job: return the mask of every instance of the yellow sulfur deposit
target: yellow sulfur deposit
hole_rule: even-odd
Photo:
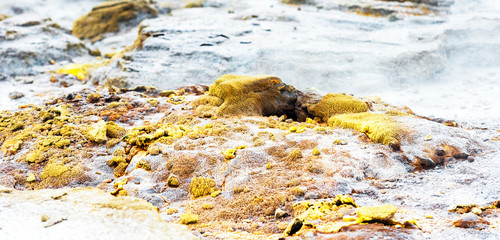
[[[173,188],[180,186],[180,183],[177,177],[173,176],[169,176],[167,180],[167,185],[170,187],[175,187]]]
[[[210,195],[215,198],[216,197],[220,195],[221,193],[221,191],[219,190],[212,192]]]
[[[195,198],[205,196],[210,194],[216,190],[216,185],[214,180],[209,178],[198,177],[194,177],[191,182],[189,186],[189,191],[192,195]]]
[[[334,201],[337,206],[344,205],[351,205],[355,207],[359,207],[358,206],[354,201],[354,200],[351,196],[347,195],[337,195],[334,200]]]
[[[391,222],[395,214],[398,210],[398,208],[392,205],[388,204],[384,204],[384,205],[372,207],[361,207],[356,210],[357,215],[358,217],[358,221],[359,223],[366,222],[375,222],[386,223]]]
[[[225,159],[229,160],[235,158],[236,156],[236,149],[232,148],[228,149],[222,153],[224,155]]]
[[[183,224],[187,225],[190,224],[194,224],[198,222],[199,218],[199,216],[195,214],[193,214],[189,212],[186,212],[180,215],[180,223]]]
[[[302,152],[298,149],[293,149],[288,156],[288,159],[291,161],[295,161],[303,157]]]
[[[209,210],[214,208],[214,206],[212,204],[208,203],[204,203],[202,206],[203,209],[205,210]]]
[[[80,80],[84,80],[87,75],[87,68],[85,64],[78,64],[72,63],[61,68],[56,72],[59,74],[68,74],[73,75],[79,79]]]
[[[359,99],[354,97],[342,94],[326,94],[319,102],[308,107],[308,111],[316,117],[320,117],[323,121],[327,121],[331,117],[338,114],[351,113],[358,113],[365,112],[369,109],[366,103]]]
[[[336,115],[328,119],[328,125],[333,126],[337,126],[345,128],[350,128],[365,133],[371,140],[399,149],[400,143],[400,136],[403,132],[402,128],[399,125],[393,118],[387,115],[366,112],[364,113],[357,113]]]
[[[306,0],[281,0],[282,3],[289,4],[302,4],[306,3]]]
[[[107,141],[107,137],[106,135],[107,131],[106,127],[106,123],[104,120],[100,120],[100,121],[96,123],[91,126],[87,133],[88,138],[92,141],[99,143],[102,143]]]
[[[304,224],[304,219],[297,217],[288,225],[283,234],[284,237],[291,236],[292,236],[299,231],[300,231]]]
[[[85,79],[88,75],[88,71],[94,69],[104,66],[109,63],[105,61],[101,61],[103,62],[80,63],[72,63],[65,66],[61,68],[56,72],[59,74],[68,74],[72,75],[76,77],[80,80],[85,80]]]
[[[119,196],[124,196],[128,195],[127,191],[125,190],[124,190],[123,186],[127,184],[128,180],[129,179],[125,178],[120,181],[116,182],[115,182],[114,186],[115,188],[116,189],[109,193],[112,195]]]
[[[278,77],[266,75],[247,76],[239,75],[231,75],[227,74],[218,78],[214,84],[210,86],[208,95],[201,98],[193,103],[196,115],[207,117],[218,116],[228,116],[245,115],[249,116],[256,115],[280,115],[285,111],[292,111],[294,106],[290,103],[294,98],[294,88],[283,83]],[[290,94],[283,94],[283,92],[289,92]],[[286,106],[291,109],[283,109]]]
[[[26,180],[28,182],[32,182],[36,181],[36,176],[31,172],[30,172]]]
[[[167,215],[171,215],[177,213],[178,213],[178,209],[176,208],[169,208],[166,212]]]
[[[329,202],[324,201],[316,202],[299,202],[293,205],[294,213],[295,215],[300,217],[305,220],[311,220],[322,219],[331,214],[336,214],[336,211],[341,208],[348,207],[348,208],[357,207],[352,198],[348,195],[337,195],[333,201],[327,201]]]
[[[87,131],[87,137],[92,141],[99,143],[103,143],[107,141],[108,137],[113,138],[119,138],[125,134],[126,130],[115,123],[111,121],[109,122],[105,122],[104,120],[100,120],[100,121],[96,123],[89,127]]]
[[[65,166],[61,163],[55,163],[53,164],[47,164],[43,170],[41,177],[43,179],[50,178],[48,177],[53,177],[53,178],[61,176],[64,173],[70,170],[69,168]]]
[[[317,156],[319,156],[321,153],[319,149],[318,148],[314,148],[312,151],[312,155]]]
[[[192,1],[186,4],[185,7],[186,8],[199,8],[203,7],[203,0],[194,0],[196,1]]]

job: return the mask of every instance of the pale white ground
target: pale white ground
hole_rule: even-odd
[[[143,200],[129,197],[116,198],[105,192],[94,188],[60,189],[54,190],[48,189],[36,191],[13,191],[0,187],[0,239],[115,239],[169,239],[173,240],[180,239],[197,239],[188,230],[186,226],[175,224],[168,224],[162,221],[158,213],[153,209],[152,205]],[[43,215],[45,219],[41,220]]]

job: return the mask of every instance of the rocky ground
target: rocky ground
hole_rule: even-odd
[[[382,42],[372,40],[390,33],[389,24],[408,21],[422,22],[418,30],[426,32],[445,19],[453,2],[445,1],[224,1],[58,1],[45,2],[26,0],[0,5],[0,82],[2,95],[0,121],[0,236],[10,239],[42,238],[53,239],[77,238],[174,239],[338,239],[351,238],[424,239],[494,239],[499,237],[500,192],[495,184],[499,182],[500,130],[492,118],[485,124],[419,115],[407,107],[389,105],[379,97],[326,92],[333,88],[356,93],[368,88],[396,82],[403,86],[412,74],[403,74],[408,68],[417,69],[416,78],[430,78],[444,69],[440,54],[444,38],[427,33],[416,41],[424,48],[408,50],[407,44],[396,44],[405,37],[390,37]],[[312,81],[326,91],[307,89]],[[346,67],[359,67],[367,71],[353,71]],[[395,29],[407,31],[401,23]]]

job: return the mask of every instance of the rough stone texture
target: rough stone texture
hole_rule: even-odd
[[[94,188],[85,188],[30,191],[18,191],[2,188],[0,192],[0,206],[2,210],[2,216],[0,220],[0,238],[5,239],[141,239],[197,239],[183,226],[164,222],[151,204],[141,199],[129,197],[114,197],[109,194]],[[45,215],[45,222],[40,219]]]
[[[348,45],[341,40],[332,45],[332,40],[344,38],[338,35],[337,26],[340,21],[331,11],[368,8],[375,3],[382,12],[401,13],[414,11],[424,14],[418,5],[398,7],[393,3],[361,0],[357,1],[338,0],[332,1],[313,1],[321,11],[312,10],[314,6],[306,5],[302,8],[311,8],[298,14],[295,6],[277,4],[271,7],[260,2],[239,2],[218,0],[211,2],[219,7],[180,9],[171,16],[145,20],[141,24],[136,44],[136,51],[125,54],[123,58],[118,60],[118,64],[103,70],[96,76],[102,83],[107,79],[121,79],[129,83],[139,78],[142,84],[151,85],[163,88],[179,87],[180,78],[183,84],[207,84],[223,74],[277,74],[285,82],[301,89],[312,86],[304,83],[306,79],[314,79],[317,88],[339,89],[350,92],[369,89],[390,83],[406,83],[408,72],[415,72],[414,77],[421,79],[429,78],[443,68],[438,54],[442,49],[430,49],[424,54],[410,52],[397,41],[372,41],[379,36],[389,34],[384,32],[389,23],[368,21],[366,30],[355,40],[356,49],[366,49],[366,41],[375,44],[376,54],[351,49],[352,41]],[[369,84],[358,85],[364,79],[372,79]],[[395,66],[401,66],[409,71],[402,73]],[[226,9],[235,10],[235,14],[228,14]],[[348,28],[358,28],[356,25],[349,23]],[[379,59],[383,55],[390,55],[389,58]],[[310,19],[319,19],[312,23]],[[365,66],[376,66],[369,69]],[[309,44],[312,40],[316,44]]]
[[[23,14],[0,21],[0,73],[4,76],[31,75],[45,71],[44,66],[51,66],[50,60],[57,62],[64,61],[72,61],[75,57],[88,55],[88,51],[81,41],[70,34],[48,18],[32,15]]]
[[[110,32],[119,32],[122,23],[129,26],[136,26],[141,21],[146,18],[156,17],[159,11],[147,1],[143,0],[136,1],[130,0],[122,0],[120,1],[112,1],[106,2],[94,7],[89,13],[81,17],[74,22],[72,34],[81,39],[91,39],[94,41],[98,40],[102,38],[102,34]]]

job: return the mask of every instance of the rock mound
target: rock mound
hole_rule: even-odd
[[[90,39],[93,41],[97,41],[101,39],[104,33],[113,32],[118,32],[120,29],[120,24],[132,25],[136,25],[142,20],[147,18],[156,17],[159,11],[147,1],[143,0],[139,1],[125,0],[115,1],[106,2],[94,7],[89,13],[81,17],[74,22],[73,29],[73,35],[81,39]]]
[[[259,76],[223,75],[210,87],[208,95],[202,97],[194,103],[197,115],[208,116],[225,116],[246,115],[250,116],[254,115],[265,116],[275,115],[279,116],[284,114],[291,116],[295,116],[295,104],[297,100],[297,90],[292,86],[284,84],[278,77],[265,75]]]
[[[343,94],[333,94],[329,93],[324,96],[318,103],[311,105],[307,107],[308,111],[313,115],[320,118],[325,122],[332,116],[337,114],[366,112],[369,109],[365,102],[357,98]]]

